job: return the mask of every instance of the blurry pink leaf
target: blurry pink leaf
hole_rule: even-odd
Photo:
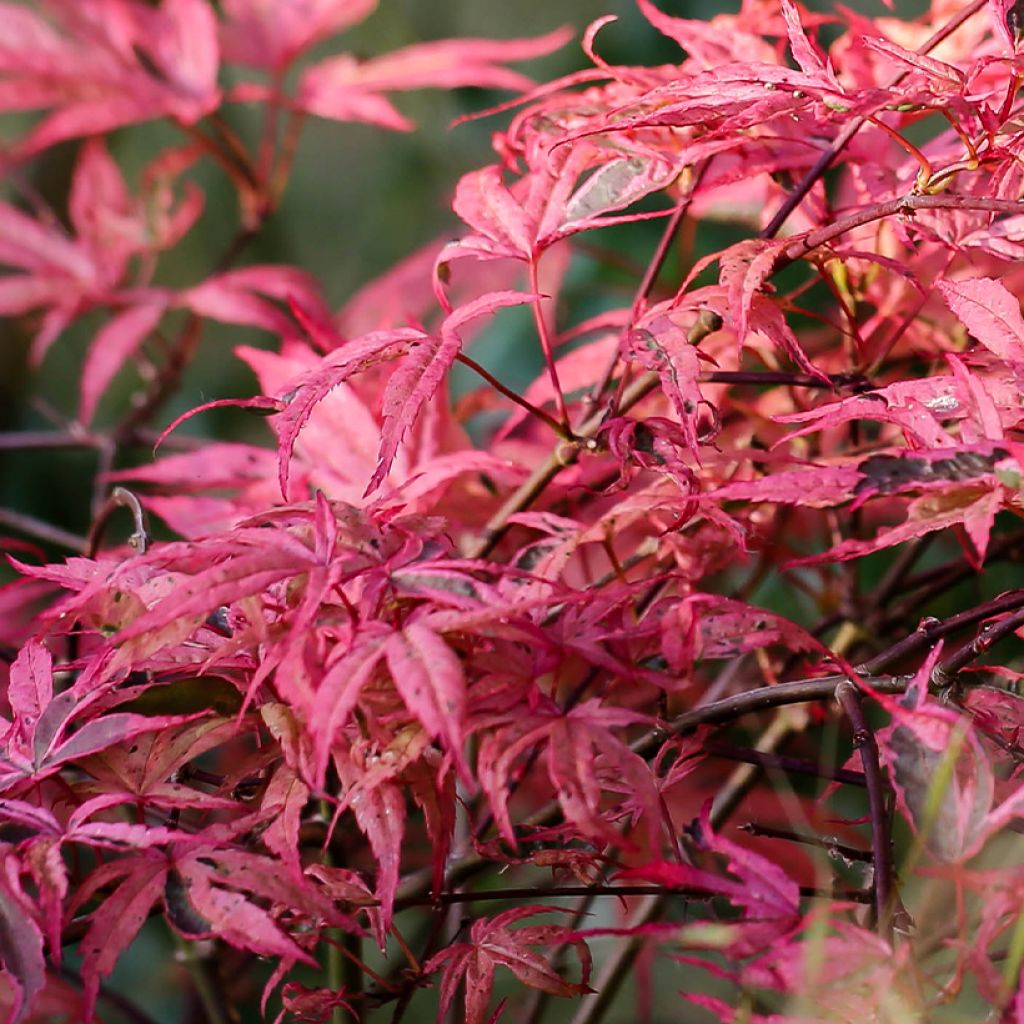
[[[322,40],[364,20],[377,7],[377,0],[310,0],[282,4],[274,0],[223,0],[222,9],[226,19],[220,30],[224,60],[279,73],[305,50]]]
[[[503,62],[525,60],[551,52],[568,41],[572,31],[562,29],[535,39],[496,41],[481,39],[444,40],[409,46],[363,62],[349,54],[328,58],[305,71],[301,78],[296,102],[301,109],[330,119],[367,121],[388,128],[407,130],[412,126],[382,94],[387,92],[427,88],[453,88],[469,86],[526,90],[533,84],[529,78],[501,66]]]
[[[879,746],[889,767],[895,791],[905,813],[930,850],[943,861],[958,861],[974,850],[994,798],[994,780],[988,756],[967,719],[952,709],[929,702],[916,710],[892,707],[893,723],[878,733]]]
[[[322,319],[329,318],[315,280],[307,273],[291,266],[266,265],[248,267],[215,275],[180,294],[179,300],[196,314],[223,322],[257,327],[279,334],[294,333],[294,325],[290,317],[268,299],[283,303],[296,300],[306,307],[317,312]]]
[[[871,49],[891,57],[895,60],[923,72],[933,80],[935,86],[959,92],[965,87],[965,76],[959,69],[952,65],[924,54],[908,50],[887,38],[866,34],[862,39],[863,44]]]
[[[24,894],[13,890],[5,872],[0,874],[0,960],[14,987],[14,1004],[7,1018],[7,1024],[20,1024],[32,1008],[33,1001],[45,984],[46,968],[43,950],[43,937],[38,925],[29,914],[29,902]]]
[[[22,159],[68,138],[105,133],[122,125],[166,116],[190,125],[219,106],[217,26],[212,8],[203,0],[167,0],[158,8],[122,0],[48,0],[52,23],[19,5],[3,3],[0,16],[6,30],[0,40],[0,109],[39,109],[52,111],[15,148]]]
[[[93,338],[81,374],[78,421],[87,426],[91,422],[99,400],[114,377],[159,323],[165,308],[165,303],[161,302],[130,307],[112,318]]]

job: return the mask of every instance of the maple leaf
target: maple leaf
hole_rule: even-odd
[[[0,47],[1,110],[52,110],[14,149],[20,159],[68,138],[99,134],[123,125],[163,117],[191,125],[217,108],[221,97],[216,82],[219,63],[216,22],[211,7],[202,0],[169,0],[156,8],[128,0],[47,0],[45,7],[52,21],[20,5],[4,2],[0,14],[6,29]]]
[[[930,696],[929,686],[941,652],[941,645],[932,650],[916,673],[903,702],[879,695],[879,699],[893,717],[891,723],[878,733],[879,749],[888,765],[898,801],[927,848],[943,862],[962,863],[979,852],[987,839],[1024,813],[1024,791],[1017,787],[1003,802],[995,804],[995,775],[991,760],[970,717]]]
[[[485,295],[447,315],[436,336],[410,327],[372,332],[328,353],[319,366],[301,377],[291,389],[287,407],[276,419],[279,432],[281,490],[287,495],[290,461],[297,437],[318,403],[332,390],[356,374],[383,362],[407,356],[388,380],[382,400],[382,424],[378,465],[367,487],[367,494],[379,486],[393,462],[403,435],[424,405],[434,394],[461,348],[461,329],[471,320],[504,307],[529,301],[531,296],[516,292],[500,292]]]
[[[937,287],[949,307],[961,320],[972,334],[988,349],[1000,358],[1011,363],[1024,363],[1024,322],[1018,301],[999,280],[988,278],[976,278],[954,282],[947,280],[937,282]]]
[[[452,1004],[460,983],[465,982],[465,1024],[485,1024],[487,1009],[492,995],[495,969],[504,965],[521,983],[550,995],[567,997],[589,992],[590,957],[585,944],[572,938],[568,929],[557,925],[533,926],[514,929],[509,926],[523,919],[543,913],[564,912],[564,908],[534,906],[511,909],[491,918],[478,918],[470,928],[470,942],[454,944],[434,956],[423,968],[426,975],[443,969],[440,992],[440,1013],[444,1014]],[[528,947],[538,945],[559,945],[572,942],[582,965],[582,979],[578,983],[566,982],[541,955]]]
[[[43,951],[43,935],[32,914],[30,899],[17,883],[17,867],[10,852],[3,850],[0,854],[5,869],[0,877],[0,959],[13,988],[13,1001],[6,1019],[9,1024],[17,1024],[26,1019],[36,997],[45,986],[46,968]]]
[[[677,163],[646,151],[630,152],[625,145],[619,150],[585,144],[586,140],[547,151],[542,164],[513,190],[504,184],[502,165],[495,164],[464,175],[457,185],[452,209],[476,232],[442,249],[435,262],[435,291],[444,308],[450,308],[441,282],[447,280],[449,262],[467,257],[488,261],[505,257],[533,263],[558,240],[589,229],[664,216],[664,211],[607,216],[669,185],[680,174]]]
[[[476,775],[490,802],[497,827],[512,845],[516,839],[508,807],[510,774],[518,758],[539,744],[542,748],[542,760],[566,819],[578,828],[581,834],[596,841],[622,844],[625,838],[607,822],[608,811],[600,812],[602,792],[602,767],[633,783],[632,798],[646,809],[648,826],[656,829],[660,820],[657,794],[649,767],[611,730],[647,720],[644,715],[624,709],[606,706],[597,700],[586,701],[565,712],[538,697],[536,709],[526,715],[522,711],[495,722],[481,735]]]
[[[466,701],[463,669],[458,657],[449,645],[423,622],[413,620],[384,643],[384,654],[395,686],[409,710],[421,721],[430,736],[443,740],[445,748],[451,753],[464,779],[471,785],[472,775],[462,753],[464,741]]]
[[[380,57],[362,61],[348,54],[329,58],[306,70],[301,77],[296,102],[297,108],[330,119],[364,121],[392,129],[407,130],[413,126],[393,106],[384,94],[390,92],[434,87],[451,88],[470,86],[524,90],[532,87],[531,79],[501,66],[505,62],[522,60],[546,54],[562,46],[571,35],[571,30],[561,29],[539,38],[498,41],[483,39],[443,40],[404,47]]]
[[[193,716],[148,716],[124,712],[87,718],[91,701],[97,694],[89,696],[73,689],[54,694],[52,659],[47,649],[37,641],[30,641],[19,653],[11,669],[8,695],[14,719],[6,725],[5,748],[0,757],[0,790],[21,789],[57,772],[67,762],[80,759],[143,733],[155,731],[190,720]]]
[[[697,843],[700,848],[721,856],[732,878],[686,864],[658,861],[619,872],[620,879],[648,879],[667,886],[694,887],[726,898],[744,913],[742,927],[729,929],[729,941],[722,944],[723,951],[732,958],[748,957],[770,948],[772,944],[791,934],[801,922],[799,886],[775,863],[716,834],[710,826],[710,800],[702,810],[699,821],[695,822]],[[693,942],[700,944],[701,926],[693,926]],[[684,926],[680,938],[686,944],[689,930]]]
[[[224,60],[280,74],[304,51],[326,38],[364,20],[377,7],[377,0],[310,0],[300,5],[281,5],[271,0],[225,0],[221,5],[224,20],[219,33]]]

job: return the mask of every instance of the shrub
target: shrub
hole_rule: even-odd
[[[0,205],[0,312],[32,327],[35,365],[76,325],[89,333],[76,408],[56,431],[4,434],[6,449],[95,449],[95,506],[87,539],[9,509],[11,581],[4,586],[0,941],[7,1020],[147,1019],[128,992],[105,981],[142,929],[169,925],[209,1022],[253,1012],[300,1021],[439,1018],[538,1021],[563,998],[575,1024],[596,1023],[629,980],[642,1018],[665,979],[651,955],[680,963],[671,1019],[888,1021],[1023,1020],[1021,874],[1012,853],[1024,811],[1015,639],[1024,622],[1024,593],[1007,570],[1021,554],[1024,321],[1017,301],[1023,245],[1020,11],[1006,0],[940,4],[915,20],[803,11],[790,0],[744,0],[740,13],[689,21],[637,0],[644,17],[681,52],[663,66],[615,65],[601,57],[604,17],[582,36],[590,67],[538,87],[508,65],[561,47],[568,37],[427,42],[365,59],[308,52],[371,13],[373,0],[270,4],[259,0],[49,0],[38,8],[0,4],[0,105],[42,112],[6,149],[9,180],[71,139],[77,149],[65,223],[24,194]],[[333,313],[316,277],[292,266],[245,261],[246,249],[278,207],[308,118],[408,129],[393,92],[467,86],[513,90],[517,99],[494,112],[494,162],[462,176],[453,195],[462,233],[417,251]],[[265,331],[274,348],[238,347],[260,393],[201,404],[264,417],[275,443],[188,437],[167,414],[211,320]],[[236,192],[238,238],[181,284],[163,283],[160,259],[185,239],[204,205],[196,170],[214,164]],[[108,137],[155,118],[180,131],[129,186]],[[520,390],[471,353],[479,337],[518,347],[537,378]],[[238,103],[258,109],[262,131],[250,141],[225,112]],[[475,375],[473,388],[452,396],[456,364]],[[82,544],[62,562],[47,551]]]

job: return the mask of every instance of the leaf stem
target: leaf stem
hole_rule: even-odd
[[[457,361],[468,367],[502,395],[521,407],[532,416],[547,424],[558,436],[569,441],[571,437],[564,425],[542,409],[536,406],[525,398],[503,384],[493,375],[475,360],[460,352],[456,357]]]
[[[538,336],[547,367],[563,429],[563,435],[572,433],[564,395],[560,385],[550,333],[542,305],[544,297],[540,294],[537,259],[531,258],[529,262],[529,288],[535,294],[531,305]]]

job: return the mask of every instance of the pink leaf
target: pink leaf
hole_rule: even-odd
[[[959,281],[939,281],[936,285],[949,307],[980,342],[998,357],[1010,363],[1024,363],[1024,322],[1018,301],[999,280],[990,278],[977,278]]]
[[[386,658],[395,686],[409,710],[420,720],[430,736],[443,741],[445,747],[453,756],[465,778],[472,778],[462,755],[466,704],[465,681],[461,663],[449,645],[431,629],[415,620],[390,638],[385,645]]]
[[[301,78],[297,103],[301,108],[321,116],[343,120],[365,120],[395,129],[406,129],[412,126],[380,94],[385,92],[435,87],[448,89],[469,86],[526,90],[532,85],[530,79],[501,66],[502,62],[523,60],[548,53],[564,44],[572,33],[563,29],[535,39],[496,41],[481,39],[446,40],[409,46],[363,62],[348,54],[330,58],[308,69]]]
[[[7,695],[16,721],[26,736],[32,734],[41,715],[53,698],[53,676],[52,658],[49,651],[40,641],[31,640],[21,649],[11,667]]]
[[[501,308],[530,301],[532,296],[516,292],[488,293],[457,309],[446,318],[437,337],[430,337],[411,345],[408,354],[388,380],[382,402],[383,421],[379,461],[366,489],[367,495],[380,486],[392,464],[403,436],[427,401],[432,398],[461,349],[460,328],[473,319]]]
[[[32,1003],[45,984],[46,967],[43,952],[43,936],[38,926],[29,914],[24,896],[12,890],[6,878],[0,875],[0,961],[15,987],[14,1004],[7,1018],[7,1024],[18,1024],[25,1019],[32,1007]]]
[[[131,307],[115,316],[96,335],[91,344],[82,371],[80,390],[79,422],[87,425],[91,422],[98,402],[112,379],[158,324],[164,312],[165,303],[157,303]]]
[[[317,42],[364,20],[377,7],[377,0],[309,0],[301,4],[281,4],[273,0],[224,0],[222,8],[227,20],[220,31],[225,60],[279,73],[305,50]]]
[[[332,390],[356,373],[405,353],[412,345],[430,342],[430,335],[411,327],[392,330],[373,332],[330,352],[317,367],[300,378],[292,390],[286,407],[276,420],[279,433],[279,480],[282,494],[287,496],[290,462],[297,438],[316,406]]]

